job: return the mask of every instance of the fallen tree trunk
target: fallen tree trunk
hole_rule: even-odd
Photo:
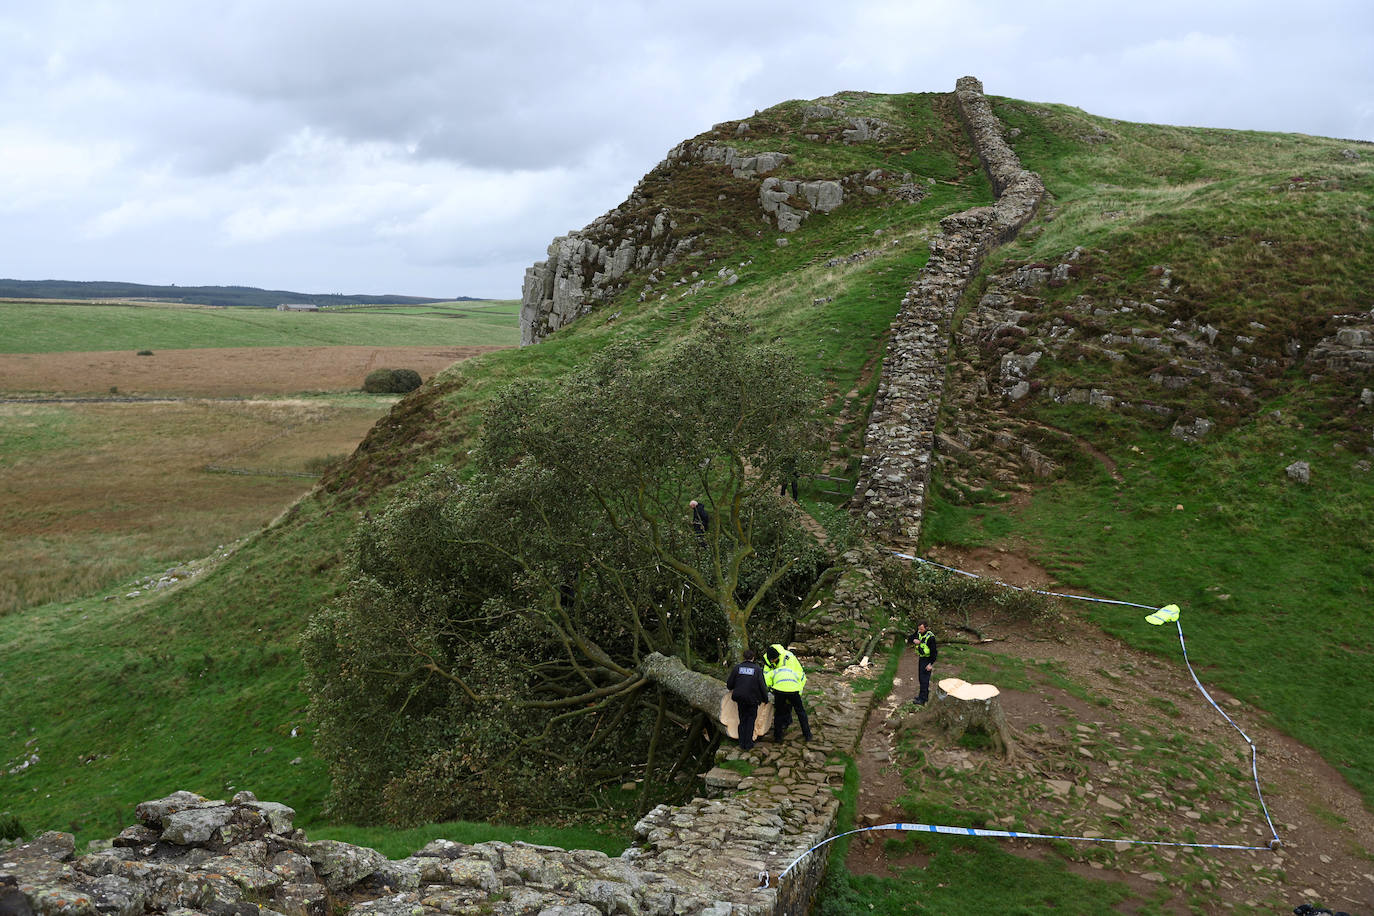
[[[679,658],[655,652],[645,657],[640,664],[640,671],[645,677],[661,686],[697,710],[707,715],[714,722],[721,725],[722,699],[728,689],[723,681],[687,668]]]

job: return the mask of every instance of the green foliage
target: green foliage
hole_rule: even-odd
[[[27,832],[17,817],[7,812],[0,815],[0,840],[14,840],[21,839],[27,836]]]
[[[1056,613],[1055,600],[1031,591],[1012,589],[985,578],[964,576],[924,564],[914,564],[890,558],[879,567],[877,580],[887,602],[899,609],[913,631],[916,624],[923,621],[933,628],[941,624],[970,627],[975,616],[983,620],[1016,620],[1033,622],[1047,620]]]
[[[344,594],[312,623],[303,642],[320,752],[331,761],[336,809],[360,818],[379,814],[394,821],[519,814],[587,804],[595,789],[645,766],[645,785],[668,785],[681,761],[710,748],[694,748],[702,729],[662,728],[667,713],[680,725],[695,713],[639,674],[639,662],[652,651],[718,666],[736,659],[750,638],[785,639],[792,614],[825,562],[775,488],[784,468],[804,466],[816,440],[809,430],[810,384],[780,352],[750,344],[745,326],[727,316],[715,316],[702,333],[654,360],[627,345],[610,347],[556,385],[521,383],[500,394],[489,408],[469,480],[438,472],[360,529],[355,541],[352,580]],[[694,495],[712,512],[709,529],[697,535],[688,525],[687,503]]]
[[[383,368],[370,371],[363,382],[362,390],[369,393],[389,393],[404,394],[419,388],[422,383],[419,373],[411,369],[393,369]]]

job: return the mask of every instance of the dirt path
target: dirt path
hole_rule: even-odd
[[[1003,688],[1002,699],[1009,724],[1022,740],[1018,759],[1008,764],[991,753],[951,746],[923,728],[916,732],[926,763],[917,773],[905,765],[898,728],[904,717],[929,715],[906,708],[916,685],[914,656],[903,655],[893,696],[869,718],[858,761],[861,782],[858,809],[860,825],[913,819],[897,802],[912,789],[965,785],[967,807],[1021,812],[1019,828],[1010,817],[986,827],[1037,832],[1263,846],[1271,837],[1254,789],[1248,744],[1198,692],[1181,660],[1160,659],[1137,651],[1072,616],[1050,627],[987,625],[995,641],[974,649],[945,642],[935,678],[985,671],[988,658],[1009,672],[1030,671],[1029,684],[1007,675],[1016,688]],[[1123,881],[1145,900],[1167,888],[1175,912],[1190,912],[1188,900],[1208,899],[1207,909],[1229,906],[1287,913],[1304,901],[1358,914],[1374,913],[1373,815],[1339,773],[1308,748],[1271,727],[1264,713],[1208,685],[1212,697],[1256,744],[1263,797],[1283,845],[1277,852],[1178,849],[1086,843],[1075,849],[1068,867],[1080,875]],[[1046,586],[1052,577],[1014,553],[944,551],[940,561],[1019,585]],[[854,873],[890,876],[926,862],[917,854],[890,860],[883,850],[883,836],[873,832],[851,846],[847,864]],[[1003,841],[1008,851],[1035,858],[1055,854],[1046,841]]]

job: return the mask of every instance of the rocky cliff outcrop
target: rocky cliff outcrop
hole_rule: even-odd
[[[522,290],[521,345],[533,344],[620,294],[632,277],[645,280],[640,299],[667,297],[661,285],[678,286],[697,278],[689,269],[676,279],[673,268],[701,250],[702,230],[696,219],[681,218],[684,209],[721,209],[721,200],[731,203],[741,224],[762,224],[784,233],[796,232],[811,215],[831,212],[852,200],[893,199],[909,203],[921,200],[928,190],[910,174],[877,169],[838,176],[782,177],[771,174],[791,164],[784,152],[743,150],[720,140],[723,134],[744,137],[750,133],[748,122],[740,122],[731,130],[720,124],[708,135],[680,143],[640,181],[625,202],[581,230],[553,240],[544,259],[527,269]],[[845,145],[877,142],[888,134],[891,126],[877,118],[857,117],[842,120],[845,126],[835,139]],[[803,125],[812,118],[833,120],[842,116],[844,100],[835,98],[829,105],[810,105],[802,110]]]

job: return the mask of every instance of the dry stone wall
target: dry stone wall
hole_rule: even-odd
[[[829,760],[855,752],[872,699],[850,679],[866,672],[851,664],[871,638],[864,624],[874,588],[863,556],[853,555],[831,601],[799,629],[797,650],[810,675],[806,695],[814,737],[806,743],[795,732],[780,744],[763,742],[746,752],[730,745],[704,780],[708,795],[681,806],[658,806],[635,825],[636,843],[620,857],[517,843],[462,844],[438,840],[402,860],[390,860],[374,850],[308,838],[293,826],[294,811],[243,792],[226,803],[183,792],[137,806],[138,821],[105,848],[78,856],[70,834],[52,833],[0,852],[0,911],[7,916],[197,916],[335,916],[434,916],[479,913],[551,916],[804,914],[824,872],[826,856],[803,854],[835,832],[844,767]],[[909,524],[911,487],[927,474],[949,314],[987,250],[1026,222],[1040,198],[1038,180],[990,147],[984,161],[1002,193],[997,205],[948,217],[932,247],[932,265],[903,304],[869,441],[887,447],[882,463],[864,460],[869,480],[867,503],[873,516]],[[548,261],[527,273],[528,341],[537,339],[586,308],[589,290],[607,290],[606,279],[681,253],[692,239],[673,239],[671,218],[663,211],[627,236],[608,215],[594,233],[556,240]],[[988,131],[991,115],[975,79],[959,82],[960,105],[971,131]],[[793,861],[799,862],[783,882],[776,878]]]
[[[815,672],[806,692],[814,738],[805,744],[795,732],[781,744],[763,743],[748,751],[723,749],[722,762],[737,761],[738,770],[720,766],[704,778],[710,794],[682,806],[657,806],[635,826],[637,843],[620,856],[519,843],[489,842],[470,845],[437,839],[407,858],[390,860],[377,851],[336,841],[312,841],[292,826],[294,810],[242,792],[226,803],[183,791],[137,806],[138,823],[122,832],[109,847],[77,856],[72,835],[52,832],[0,853],[0,911],[7,916],[140,916],[155,913],[216,916],[442,916],[467,913],[552,916],[678,916],[757,916],[804,913],[824,870],[824,856],[808,856],[780,886],[775,879],[788,864],[833,833],[845,766],[827,763],[832,753],[851,754],[862,731],[870,695],[854,691],[844,673]]]
[[[955,94],[959,111],[998,198],[994,205],[964,211],[941,220],[939,234],[930,241],[930,258],[894,320],[875,404],[869,423],[854,507],[875,529],[898,542],[915,542],[919,536],[936,437],[936,422],[942,397],[951,320],[955,309],[988,252],[1012,238],[1033,217],[1046,192],[1038,175],[1024,169],[1001,135],[1002,126],[993,113],[978,80],[966,76],[957,81]]]

